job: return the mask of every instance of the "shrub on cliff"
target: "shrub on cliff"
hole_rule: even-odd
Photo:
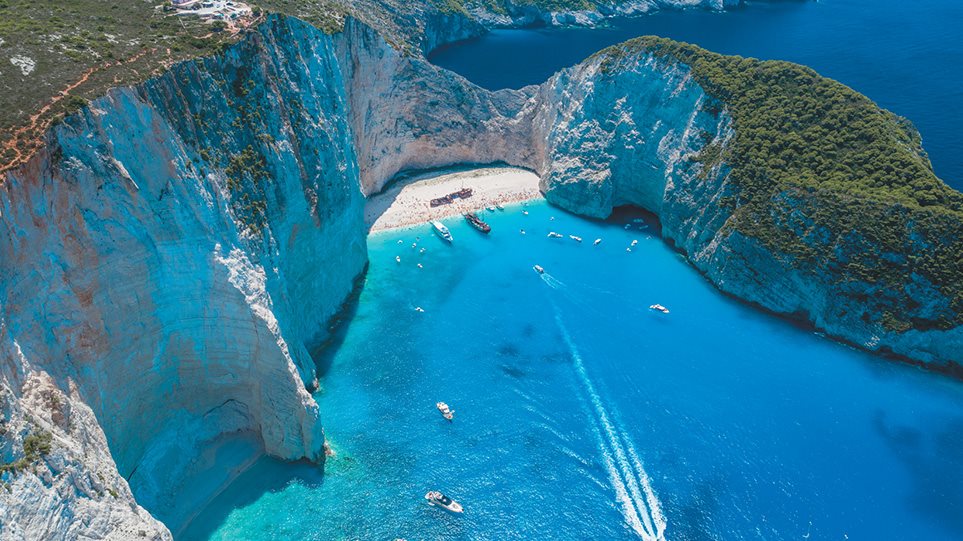
[[[657,37],[642,37],[598,52],[603,71],[614,73],[646,54],[689,66],[697,83],[718,102],[705,104],[706,110],[718,115],[724,108],[732,117],[736,136],[725,150],[710,144],[698,159],[709,166],[724,162],[730,167],[735,194],[724,202],[733,215],[727,226],[759,240],[778,257],[785,258],[797,267],[835,277],[839,283],[856,282],[872,284],[876,289],[863,303],[868,309],[863,319],[879,322],[891,330],[947,328],[963,323],[963,196],[937,178],[921,145],[921,138],[909,121],[884,110],[864,96],[803,66],[786,62],[718,55],[688,44]],[[907,287],[911,276],[940,290],[947,301],[922,310]]]

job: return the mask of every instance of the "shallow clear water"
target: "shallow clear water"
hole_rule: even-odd
[[[614,20],[609,29],[498,30],[476,39],[439,50],[429,57],[434,63],[462,74],[475,83],[488,88],[514,88],[542,82],[557,70],[576,63],[602,48],[640,35],[653,34],[694,43],[716,52],[761,58],[787,60],[804,64],[863,93],[883,107],[910,119],[919,128],[937,174],[950,185],[963,190],[963,157],[959,127],[963,122],[963,4],[954,0],[854,0],[778,1],[752,2],[744,8],[722,13],[703,11],[667,11],[643,17]]]
[[[486,238],[460,219],[447,221],[456,240],[450,247],[422,228],[380,234],[369,238],[370,269],[358,302],[322,364],[327,369],[318,398],[328,438],[338,455],[324,469],[262,459],[197,518],[184,539],[612,539],[649,538],[663,528],[667,539],[909,539],[963,539],[963,384],[852,350],[722,296],[661,241],[624,213],[607,222],[586,221],[539,202],[485,215],[495,230]],[[441,489],[466,506],[464,516],[453,516],[428,506],[422,497],[428,489]],[[433,404],[444,399],[456,410],[454,423],[443,421]],[[583,236],[585,242],[545,237],[550,230]],[[647,309],[658,301],[672,310],[666,316]],[[532,271],[536,262],[547,269],[543,277]]]

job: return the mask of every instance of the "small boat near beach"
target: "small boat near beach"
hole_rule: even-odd
[[[476,229],[486,234],[490,233],[491,227],[485,222],[476,214],[472,212],[464,214],[465,219]]]
[[[453,417],[454,411],[444,402],[437,402],[436,407],[441,413],[444,418],[450,422],[453,421]]]
[[[664,306],[660,304],[654,304],[650,306],[650,309],[661,312],[661,313],[668,314],[669,310]]]
[[[450,243],[453,242],[453,238],[450,232],[446,226],[437,220],[434,220],[430,222],[436,234],[438,234],[441,238]]]
[[[430,505],[440,507],[452,513],[463,513],[463,507],[451,498],[437,491],[430,491],[424,496]]]

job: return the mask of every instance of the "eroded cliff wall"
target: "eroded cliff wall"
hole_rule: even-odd
[[[727,105],[707,94],[686,64],[644,52],[614,66],[599,55],[560,73],[541,86],[492,93],[388,45],[374,30],[349,20],[343,33],[331,37],[295,19],[273,17],[240,43],[215,57],[182,64],[140,87],[115,90],[49,133],[46,150],[0,184],[0,369],[4,422],[0,448],[4,463],[24,457],[29,437],[50,433],[51,447],[18,474],[0,473],[12,490],[0,490],[0,536],[56,539],[170,536],[138,503],[175,526],[189,515],[176,496],[192,460],[225,434],[246,433],[276,457],[320,459],[323,453],[322,417],[308,392],[316,377],[308,350],[325,338],[325,322],[336,312],[365,263],[363,196],[379,191],[397,172],[455,164],[503,162],[537,170],[549,201],[586,216],[605,217],[617,205],[634,204],[659,214],[665,236],[721,289],[780,313],[801,315],[834,335],[872,349],[887,348],[925,363],[962,363],[960,329],[889,332],[858,318],[859,297],[845,288],[872,292],[871,285],[845,281],[776,253],[731,225],[734,184],[726,161],[702,161],[706,149],[728,150],[737,130]],[[921,314],[946,309],[932,284],[908,275]],[[786,197],[773,211],[790,227],[805,216],[806,203]],[[928,237],[906,251],[927,248]]]
[[[585,216],[606,217],[616,205],[632,204],[659,215],[663,236],[686,254],[691,262],[723,291],[777,313],[804,320],[832,336],[870,350],[896,354],[917,363],[959,374],[963,365],[963,327],[952,323],[960,317],[953,300],[924,264],[913,267],[913,254],[939,253],[957,238],[961,223],[950,214],[911,209],[898,203],[859,203],[886,223],[847,227],[845,216],[850,196],[786,186],[761,205],[777,232],[827,255],[816,261],[775,249],[762,238],[763,225],[735,219],[733,202],[744,194],[724,160],[705,165],[706,156],[725,156],[737,129],[725,103],[707,94],[693,77],[690,67],[667,56],[640,51],[617,60],[604,53],[559,73],[540,88],[534,143],[541,146],[538,170],[548,201]],[[888,310],[898,310],[909,328],[893,329],[880,315]],[[892,268],[890,283],[874,281],[866,273],[883,267]],[[953,261],[938,262],[949,280],[963,280],[963,269],[949,270]],[[887,244],[879,242],[880,233],[867,227],[882,228]],[[899,149],[915,157],[922,149]],[[865,133],[866,141],[879,136]]]
[[[4,460],[18,458],[24,435],[48,429],[56,436],[50,453],[30,472],[5,476],[13,491],[0,491],[4,517],[0,538],[26,531],[27,538],[72,538],[81,531],[94,538],[129,526],[133,514],[147,522],[158,537],[167,534],[131,500],[126,477],[141,503],[164,520],[178,520],[177,480],[200,450],[225,433],[252,432],[270,454],[289,459],[324,457],[318,408],[306,389],[316,377],[308,348],[323,338],[326,321],[337,311],[366,262],[363,204],[344,87],[332,40],[307,24],[277,17],[221,56],[183,64],[137,88],[114,90],[51,132],[44,152],[26,167],[6,176],[0,186],[0,321],[7,401],[18,411],[32,412],[26,381],[41,380],[69,398],[64,428],[53,425],[36,413],[5,420]],[[71,474],[92,478],[102,474],[118,494],[100,493],[101,506],[88,505],[77,493],[59,490],[65,461]],[[29,529],[43,516],[48,530]],[[36,480],[53,477],[53,487]],[[102,514],[103,509],[130,509]]]

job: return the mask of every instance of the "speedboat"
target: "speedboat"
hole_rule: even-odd
[[[453,513],[463,513],[463,508],[460,504],[449,497],[437,491],[429,491],[425,496],[425,498],[430,504],[444,509]]]
[[[415,311],[418,312],[423,313],[424,311],[424,309],[422,307],[418,306],[419,307],[415,307]]]
[[[543,274],[544,272],[544,268],[537,264],[533,266],[533,269],[539,274]]]
[[[464,214],[465,219],[475,228],[480,231],[486,234],[490,233],[491,227],[485,222],[476,214],[472,212]]]
[[[602,241],[602,239],[600,238],[598,238],[594,241],[593,245],[599,245]]]
[[[669,310],[664,306],[660,304],[654,304],[650,306],[650,309],[654,310],[667,314],[669,313]]]
[[[552,238],[561,238],[564,236],[555,232],[549,232],[547,236],[547,237]]]
[[[451,234],[447,227],[439,221],[434,220],[430,222],[430,223],[435,231],[438,235],[449,243],[454,242]]]
[[[436,407],[441,413],[444,418],[450,422],[453,420],[453,416],[454,412],[445,402],[437,402]]]
[[[502,211],[505,210],[504,206],[503,206],[500,204],[496,204],[496,207],[497,209]]]
[[[634,247],[638,244],[638,242],[637,240],[633,240],[631,243],[631,246]]]
[[[396,256],[395,260],[397,261],[395,262],[400,264],[401,262],[400,256]]]
[[[577,242],[582,242],[582,238],[578,236],[573,235],[569,235],[570,239],[574,240]]]
[[[491,212],[494,212],[496,210],[495,207],[491,206],[487,206],[489,207],[486,207],[486,211],[487,210]]]

